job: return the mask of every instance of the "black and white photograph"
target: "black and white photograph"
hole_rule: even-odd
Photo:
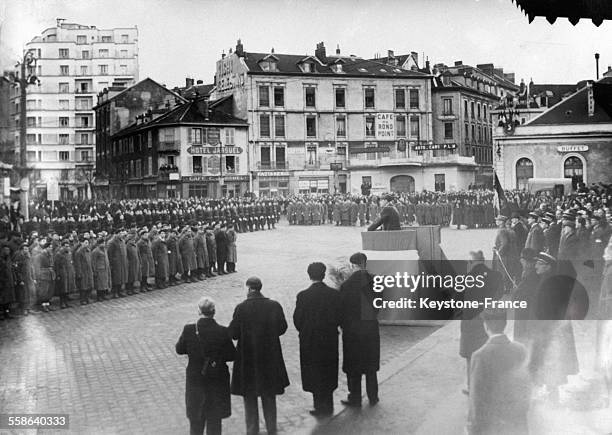
[[[612,3],[604,0],[9,0],[0,2],[0,435],[61,434],[230,435],[612,435]]]

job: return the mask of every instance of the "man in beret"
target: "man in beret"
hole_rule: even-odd
[[[542,228],[539,224],[539,215],[534,212],[530,212],[527,219],[529,230],[525,243],[524,247],[532,249],[536,252],[540,252],[544,251],[545,243],[544,235]]]
[[[374,231],[381,227],[383,231],[392,231],[401,229],[400,218],[399,213],[395,207],[391,203],[395,198],[391,195],[385,195],[380,202],[382,208],[380,213],[380,217],[368,227],[368,231]]]
[[[533,322],[535,319],[535,306],[537,298],[537,290],[539,282],[539,277],[535,269],[537,252],[530,248],[525,248],[521,251],[520,260],[522,267],[522,275],[517,287],[514,289],[512,297],[514,301],[526,301],[527,305],[527,309],[516,309],[514,315],[514,340],[518,341],[526,345],[530,342],[532,334]]]
[[[504,288],[507,291],[515,286],[516,279],[520,269],[519,257],[516,246],[515,240],[515,236],[511,229],[506,227],[508,219],[505,215],[498,215],[495,220],[499,229],[495,241],[493,251],[493,269],[501,273],[504,280]]]

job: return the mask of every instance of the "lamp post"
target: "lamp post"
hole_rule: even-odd
[[[34,55],[34,49],[28,49],[24,54],[23,59],[15,65],[21,68],[18,76],[14,72],[8,73],[8,78],[14,85],[19,86],[20,92],[20,120],[19,124],[20,130],[19,157],[19,161],[16,168],[20,178],[20,185],[21,193],[20,198],[21,210],[25,220],[29,220],[29,192],[30,186],[28,174],[30,169],[27,166],[27,144],[26,140],[27,132],[27,112],[26,108],[27,96],[27,86],[35,84],[40,85],[40,81],[35,74],[36,63],[36,59]]]

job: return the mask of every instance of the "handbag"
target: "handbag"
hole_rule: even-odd
[[[223,368],[224,364],[222,362],[218,362],[214,357],[205,356],[204,358],[203,365],[201,371],[201,376],[207,380],[211,380],[220,379],[223,374]],[[197,321],[195,325],[196,331],[196,335],[201,342]]]

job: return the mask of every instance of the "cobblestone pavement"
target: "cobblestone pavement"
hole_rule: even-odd
[[[217,322],[228,325],[235,305],[243,300],[246,294],[244,283],[249,275],[258,275],[264,282],[263,294],[281,302],[291,327],[281,339],[291,384],[278,402],[279,430],[287,434],[317,426],[316,422],[307,412],[311,405],[311,396],[301,391],[297,334],[291,322],[296,293],[309,285],[305,267],[314,260],[331,263],[360,249],[360,227],[314,227],[289,226],[283,223],[275,230],[238,235],[238,273],[92,305],[0,322],[0,413],[70,413],[70,432],[93,434],[171,434],[188,432],[184,403],[184,370],[188,359],[175,353],[174,346],[184,324],[197,319],[196,301],[203,293],[217,300]],[[386,326],[381,329],[381,363],[383,367],[437,328]],[[491,245],[494,232],[443,230],[443,238],[452,254],[462,255],[470,249]],[[224,433],[244,433],[243,407],[240,398],[233,396],[233,416],[224,421]],[[346,395],[345,377],[341,375],[339,388],[335,396],[337,402]]]

